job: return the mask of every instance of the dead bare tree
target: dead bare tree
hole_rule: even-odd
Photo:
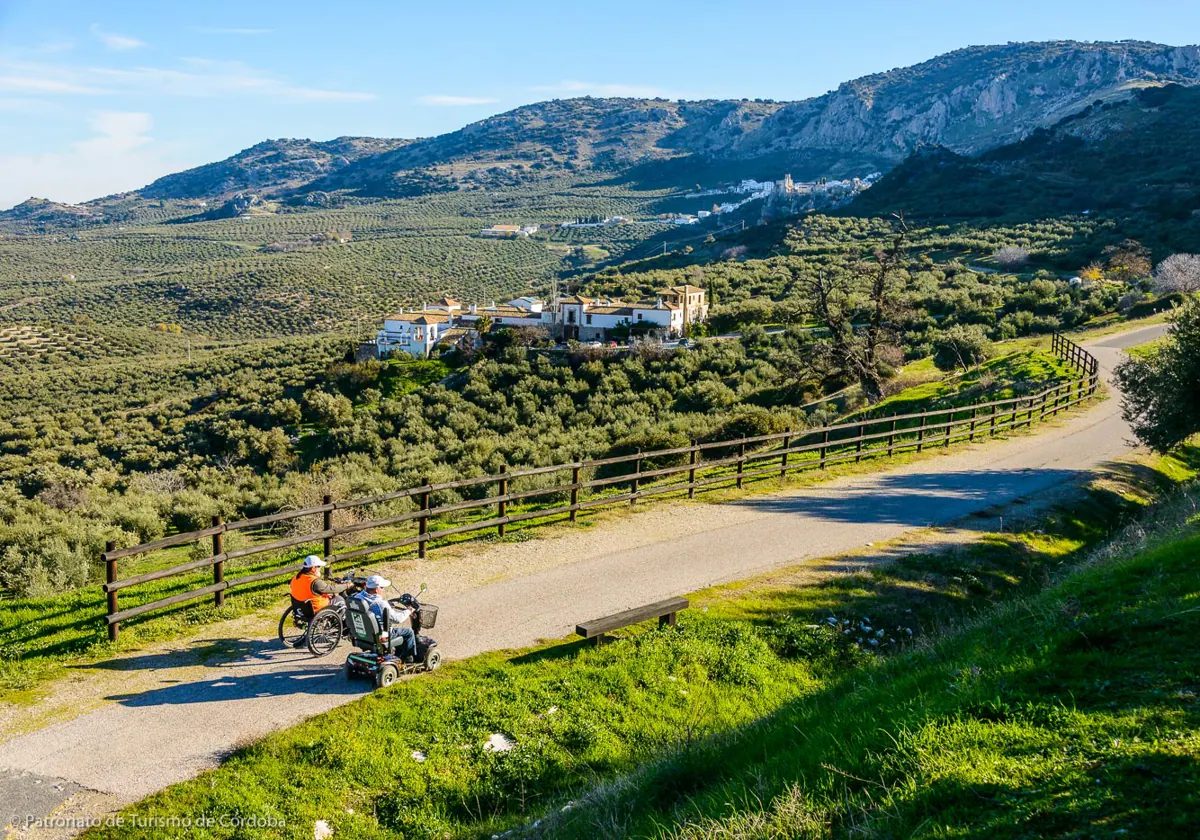
[[[897,358],[899,340],[894,325],[899,309],[900,278],[907,258],[909,229],[903,217],[898,216],[888,242],[874,249],[871,259],[860,259],[843,271],[821,271],[815,277],[799,278],[799,284],[807,292],[813,317],[822,324],[828,334],[823,347],[817,347],[818,358],[823,356],[829,372],[858,380],[865,399],[874,404],[883,397],[883,387]],[[854,323],[855,316],[863,319],[862,323]]]

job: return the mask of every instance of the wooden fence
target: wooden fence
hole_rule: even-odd
[[[698,491],[723,485],[741,488],[747,480],[787,477],[788,473],[943,446],[1032,425],[1082,402],[1094,393],[1099,381],[1097,360],[1065,336],[1054,334],[1052,351],[1075,370],[1079,376],[1030,395],[916,413],[862,418],[830,426],[747,437],[597,459],[513,470],[438,484],[424,478],[418,486],[370,497],[336,501],[326,496],[321,505],[228,523],[215,516],[210,527],[122,549],[109,542],[102,557],[106,565],[107,622],[110,638],[116,641],[122,621],[211,595],[219,607],[230,588],[295,574],[292,564],[225,579],[225,563],[236,559],[321,542],[323,556],[332,564],[416,546],[417,556],[425,559],[431,542],[467,533],[494,529],[502,537],[508,525],[529,520],[567,516],[573,523],[581,510],[684,492],[692,499]],[[118,601],[121,590],[170,577],[212,568],[212,584],[121,610]],[[119,560],[203,540],[211,540],[211,555],[120,579]],[[257,532],[293,520],[321,515],[321,529],[227,550],[223,536],[238,531]],[[384,543],[349,545],[335,551],[335,541],[403,523],[415,523],[415,533]],[[406,499],[412,510],[335,526],[335,511],[358,511]],[[434,519],[493,507],[496,515],[430,531]],[[509,505],[552,495],[568,502],[510,514]],[[512,482],[569,473],[569,481],[513,491]],[[481,496],[433,506],[433,495],[464,492]],[[646,470],[646,462],[667,464]],[[665,481],[674,476],[685,476],[685,481]]]

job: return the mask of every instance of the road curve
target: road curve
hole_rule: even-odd
[[[941,456],[875,474],[838,479],[816,486],[714,505],[680,503],[651,506],[629,520],[571,532],[562,537],[483,549],[471,562],[484,568],[501,556],[519,552],[542,560],[516,573],[497,571],[492,582],[456,586],[450,564],[430,564],[419,572],[438,596],[442,619],[435,634],[446,652],[460,658],[487,650],[517,647],[569,634],[578,621],[812,559],[834,556],[932,525],[943,525],[1070,481],[1128,452],[1130,435],[1114,398],[1075,414],[1033,436],[953,449]],[[215,765],[232,747],[362,696],[366,688],[343,679],[339,666],[345,649],[320,661],[279,649],[276,642],[253,637],[232,640],[232,650],[207,664],[183,650],[134,655],[99,666],[118,671],[118,679],[79,679],[80,704],[92,710],[0,742],[0,801],[12,815],[42,815],[79,788],[102,792],[106,808],[130,802]],[[1106,380],[1126,348],[1164,335],[1166,327],[1154,325],[1084,345],[1099,359]],[[229,633],[231,628],[213,627],[209,634]],[[62,786],[57,799],[45,792]]]

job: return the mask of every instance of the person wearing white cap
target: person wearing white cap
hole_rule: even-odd
[[[334,584],[321,577],[321,569],[327,565],[325,561],[315,555],[309,555],[305,559],[300,570],[291,580],[290,589],[294,608],[299,605],[307,614],[309,619],[326,606],[333,606],[344,614],[346,601],[340,597],[350,584]],[[305,643],[303,638],[297,642],[297,647]]]
[[[384,596],[381,590],[391,585],[390,581],[379,575],[371,575],[366,582],[364,590],[356,594],[354,598],[367,601],[369,610],[374,614],[382,627],[388,627],[388,646],[399,654],[404,663],[413,663],[416,651],[415,636],[411,627],[399,626],[413,614],[410,609],[396,609]]]

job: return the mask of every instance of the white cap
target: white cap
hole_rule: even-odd
[[[371,575],[366,582],[366,589],[378,589],[387,587],[391,585],[390,581],[380,575]]]
[[[303,562],[303,568],[319,568],[327,565],[325,561],[315,555],[308,555]]]

